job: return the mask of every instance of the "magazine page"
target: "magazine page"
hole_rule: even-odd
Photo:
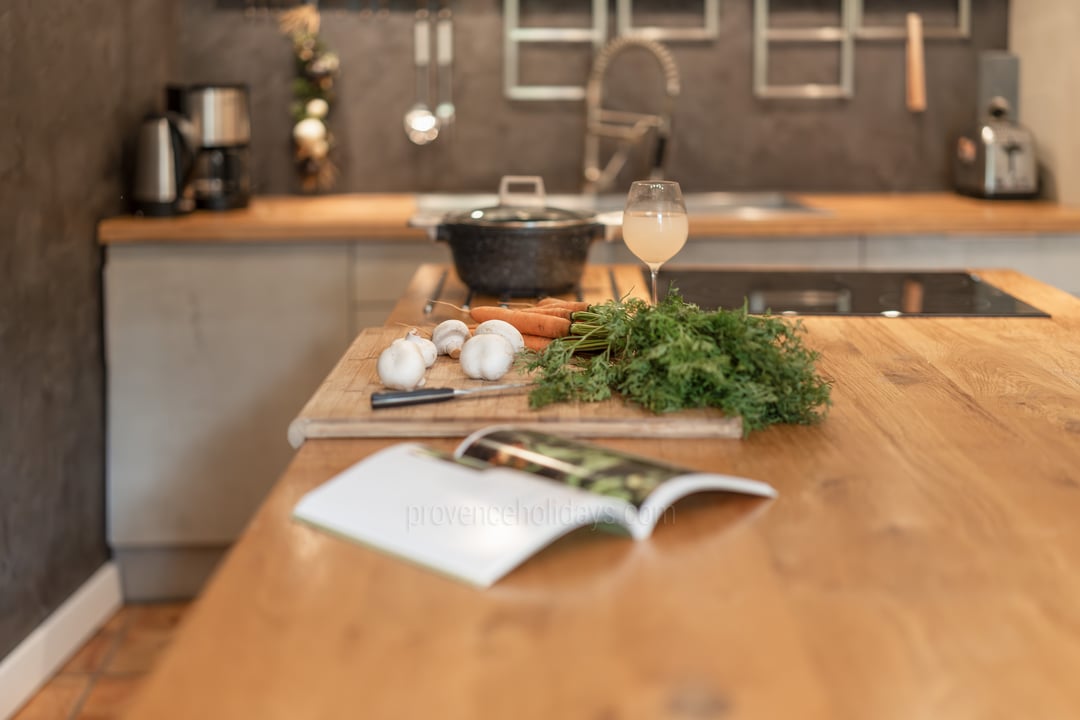
[[[454,453],[458,458],[470,458],[495,466],[508,467],[598,495],[619,499],[629,503],[638,512],[628,515],[628,523],[635,538],[647,537],[665,509],[678,499],[692,493],[709,490],[733,492],[763,497],[775,497],[776,491],[766,483],[731,476],[697,472],[660,461],[540,431],[509,427],[494,427],[481,430],[466,438]]]
[[[293,511],[294,517],[328,532],[362,543],[486,588],[536,552],[573,528],[622,521],[633,508],[615,498],[584,494],[568,486],[503,467],[478,468],[475,460],[464,461],[415,443],[401,443],[382,450],[357,463],[304,496]]]
[[[508,427],[495,427],[481,430],[467,438],[455,452],[456,457],[472,458],[491,465],[507,467],[548,478],[592,493],[623,499],[639,509],[651,492],[664,483],[691,471],[658,461],[623,453],[612,449],[541,431]]]

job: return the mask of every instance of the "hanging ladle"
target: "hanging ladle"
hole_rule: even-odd
[[[453,24],[450,0],[443,0],[443,7],[438,11],[436,31],[438,104],[435,109],[435,114],[441,127],[449,127],[455,119],[455,108],[452,100]]]
[[[430,26],[428,9],[421,8],[416,11],[414,27],[414,60],[417,83],[416,102],[404,116],[404,125],[407,136],[414,144],[424,145],[435,140],[439,132],[438,120],[428,107],[427,100],[429,88],[430,44]]]

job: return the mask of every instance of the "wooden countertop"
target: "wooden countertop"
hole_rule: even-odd
[[[320,240],[407,239],[427,241],[426,233],[406,225],[416,208],[415,196],[404,194],[343,194],[319,196],[262,196],[253,198],[247,208],[222,212],[198,211],[184,216],[159,218],[120,216],[103,220],[97,228],[100,244],[172,242],[248,242]]]
[[[693,215],[690,224],[691,237],[842,236],[860,235],[1080,233],[1080,209],[1038,201],[985,201],[947,193],[920,193],[916,194],[873,194],[795,195],[807,205],[825,212],[744,220],[721,215]],[[291,196],[257,196],[246,209],[224,212],[202,211],[176,218],[115,217],[100,222],[98,233],[101,244],[173,242],[254,242],[273,241],[394,239],[424,241],[427,234],[406,224],[416,211],[416,196],[405,194],[356,194],[309,197]]]
[[[835,380],[834,408],[820,426],[778,426],[739,441],[601,440],[604,444],[767,481],[780,490],[779,500],[758,515],[753,501],[700,497],[676,506],[676,518],[644,542],[587,534],[568,537],[536,556],[488,591],[481,591],[292,521],[289,512],[304,493],[391,440],[312,440],[302,448],[197,602],[130,709],[131,718],[344,718],[348,717],[850,719],[1077,717],[1080,703],[1080,461],[1080,300],[1012,271],[979,271],[984,279],[1053,314],[1053,318],[804,318],[808,343],[822,353],[820,369]],[[428,297],[435,274],[421,271],[403,299]]]

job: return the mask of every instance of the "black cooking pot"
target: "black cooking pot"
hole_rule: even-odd
[[[545,206],[543,181],[539,178],[504,177],[500,187],[500,205],[451,214],[445,217],[436,229],[436,239],[449,243],[457,273],[464,283],[474,292],[504,296],[538,296],[562,293],[572,290],[580,281],[591,243],[605,234],[605,226],[593,215]],[[513,184],[531,184],[535,190],[529,194],[510,192]]]

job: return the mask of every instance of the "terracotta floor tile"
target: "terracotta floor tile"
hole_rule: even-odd
[[[115,612],[113,616],[106,622],[102,629],[106,631],[118,632],[124,629],[129,621],[132,607],[131,605],[125,605]]]
[[[78,718],[93,720],[119,717],[134,692],[163,649],[167,646],[190,603],[178,602],[124,606],[75,653],[61,669],[12,720],[67,720],[85,695]]]
[[[93,673],[102,670],[105,662],[114,646],[124,630],[129,619],[128,608],[122,608],[70,658],[66,664],[60,669],[59,673]]]
[[[125,606],[130,615],[129,628],[151,629],[173,631],[191,604],[190,602],[170,602],[166,603],[138,604]]]
[[[143,679],[143,675],[110,676],[104,675],[97,678],[78,713],[75,717],[79,720],[113,720],[120,717],[134,696]]]
[[[69,717],[91,682],[89,675],[58,675],[48,682],[11,720],[65,720]]]
[[[130,616],[126,628],[105,668],[106,674],[135,674],[148,672],[171,639],[189,603],[168,603],[166,604],[142,605],[130,605]]]

